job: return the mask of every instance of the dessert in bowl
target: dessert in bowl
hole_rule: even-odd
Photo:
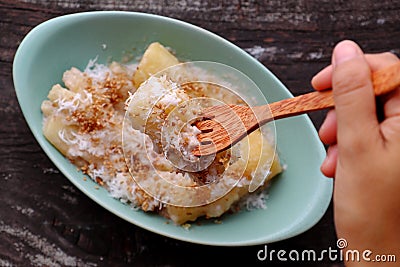
[[[257,200],[263,203],[251,211],[244,209],[227,214],[234,203],[241,198],[241,194],[228,199],[229,205],[215,213],[203,208],[214,203],[198,203],[189,207],[169,205],[166,201],[139,187],[139,191],[131,190],[126,191],[110,190],[110,186],[136,182],[137,164],[126,162],[127,147],[121,140],[121,129],[107,138],[116,138],[102,143],[100,136],[90,136],[99,147],[72,139],[76,133],[91,134],[108,128],[110,122],[114,125],[121,125],[120,119],[127,120],[123,114],[126,102],[131,92],[135,101],[136,91],[130,92],[131,88],[146,93],[140,85],[153,77],[160,83],[161,76],[152,76],[152,71],[139,75],[140,65],[143,61],[145,51],[155,42],[170,49],[170,54],[180,62],[207,61],[227,65],[243,73],[260,88],[266,99],[272,102],[292,95],[268,69],[241,49],[213,33],[181,21],[155,15],[129,12],[91,12],[64,16],[46,22],[33,29],[22,42],[17,52],[14,63],[14,78],[16,93],[24,115],[34,135],[43,149],[65,176],[82,191],[108,210],[140,227],[174,238],[197,243],[228,246],[267,243],[291,237],[307,230],[321,218],[330,202],[332,183],[319,172],[319,165],[325,155],[325,151],[309,118],[305,116],[276,122],[276,134],[272,143],[273,150],[277,147],[276,157],[272,156],[269,167],[261,176],[274,177],[268,185],[268,191],[258,191]],[[110,177],[119,179],[104,179],[99,171],[100,163],[94,164],[85,158],[85,153],[89,151],[111,155],[106,148],[100,149],[103,145],[114,148],[115,155],[125,154],[122,161],[116,159],[119,163],[103,160],[104,165],[116,169]],[[92,80],[103,70],[107,67],[109,76],[98,83],[111,90],[98,95],[88,84],[88,73]],[[75,95],[83,90],[77,81],[83,82],[83,89],[94,95],[93,101],[104,108],[101,113],[98,106],[84,106],[89,109],[83,112],[66,103],[90,103],[86,95]],[[130,193],[143,197],[143,201],[138,202],[140,210],[132,210]],[[55,110],[61,110],[67,114],[64,122],[46,124],[51,120],[56,121]],[[74,125],[75,132],[66,132],[65,128],[68,115],[71,123],[79,122],[81,126]],[[161,203],[170,210],[159,209],[164,216],[144,211],[152,207],[157,210]],[[151,131],[141,131],[141,124],[137,122],[135,130],[151,136]],[[258,98],[247,87],[244,96]],[[189,229],[178,225],[196,220]],[[46,125],[51,127],[58,126],[57,130],[46,131]],[[161,70],[174,64],[160,64]],[[78,149],[71,150],[68,145],[74,144]],[[109,146],[114,141],[123,145]],[[96,62],[88,66],[88,62],[94,58]],[[82,179],[85,172],[91,179]],[[248,190],[243,190],[243,195],[249,195]],[[215,200],[221,201],[228,193]],[[296,129],[297,135],[293,137],[293,129]],[[160,163],[160,169],[168,167]],[[168,223],[167,217],[175,223]],[[274,161],[276,169],[271,168]],[[118,112],[121,116],[113,117]],[[97,184],[106,185],[98,188]]]

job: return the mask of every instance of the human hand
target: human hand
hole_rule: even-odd
[[[313,87],[317,90],[332,88],[335,102],[335,109],[329,112],[319,132],[321,140],[329,146],[326,159],[321,166],[321,170],[326,176],[335,178],[334,194],[333,199],[335,224],[338,237],[347,239],[348,244],[347,250],[355,249],[361,252],[368,249],[373,252],[372,258],[378,254],[395,254],[400,261],[400,165],[400,88],[376,100],[371,81],[371,72],[388,66],[395,63],[399,60],[395,55],[388,53],[369,55],[364,53],[353,41],[343,41],[336,46],[333,53],[332,64],[317,74],[312,81]],[[369,265],[386,266],[379,262],[363,262],[347,262],[348,266]]]

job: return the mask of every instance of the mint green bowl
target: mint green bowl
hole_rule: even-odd
[[[80,172],[43,137],[42,128],[41,102],[45,99],[52,85],[61,82],[63,72],[73,66],[83,69],[89,61],[97,56],[100,63],[106,63],[109,59],[121,60],[128,55],[134,54],[140,56],[149,43],[157,41],[176,50],[178,58],[184,59],[220,62],[231,66],[248,75],[262,90],[269,102],[293,96],[267,68],[241,49],[224,39],[210,32],[182,21],[150,14],[112,11],[73,14],[60,17],[47,21],[33,29],[22,42],[15,56],[13,68],[14,85],[19,103],[26,120],[33,134],[44,151],[64,175],[78,188],[96,202],[116,215],[140,227],[165,236],[194,243],[225,246],[243,246],[269,243],[293,237],[313,227],[325,213],[331,199],[332,191],[332,180],[326,178],[319,172],[319,167],[325,156],[325,150],[309,117],[304,115],[293,118],[276,121],[277,149],[287,168],[271,185],[266,209],[243,211],[236,214],[223,215],[222,224],[217,224],[213,221],[202,220],[200,225],[195,224],[188,230],[170,223],[166,223],[166,219],[160,216],[133,210],[128,206],[111,197],[105,189],[95,190],[95,183],[90,180],[84,181]]]

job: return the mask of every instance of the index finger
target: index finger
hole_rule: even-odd
[[[367,61],[370,67],[371,71],[376,71],[383,68],[395,63],[399,60],[395,54],[388,52],[376,54],[365,54],[366,61]],[[319,91],[331,88],[332,86],[332,75],[333,69],[331,64],[323,69],[312,78],[311,83],[314,89]]]

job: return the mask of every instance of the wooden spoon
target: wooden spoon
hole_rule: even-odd
[[[210,155],[229,148],[250,133],[265,124],[275,119],[279,119],[302,114],[313,111],[334,107],[334,102],[332,90],[326,90],[322,91],[317,91],[282,100],[268,105],[251,107],[236,105],[223,105],[213,106],[205,109],[201,115],[204,119],[193,123],[201,132],[197,137],[201,144],[192,151],[193,155],[200,156]],[[372,73],[372,79],[375,95],[378,96],[392,91],[400,86],[400,62],[389,67]]]

